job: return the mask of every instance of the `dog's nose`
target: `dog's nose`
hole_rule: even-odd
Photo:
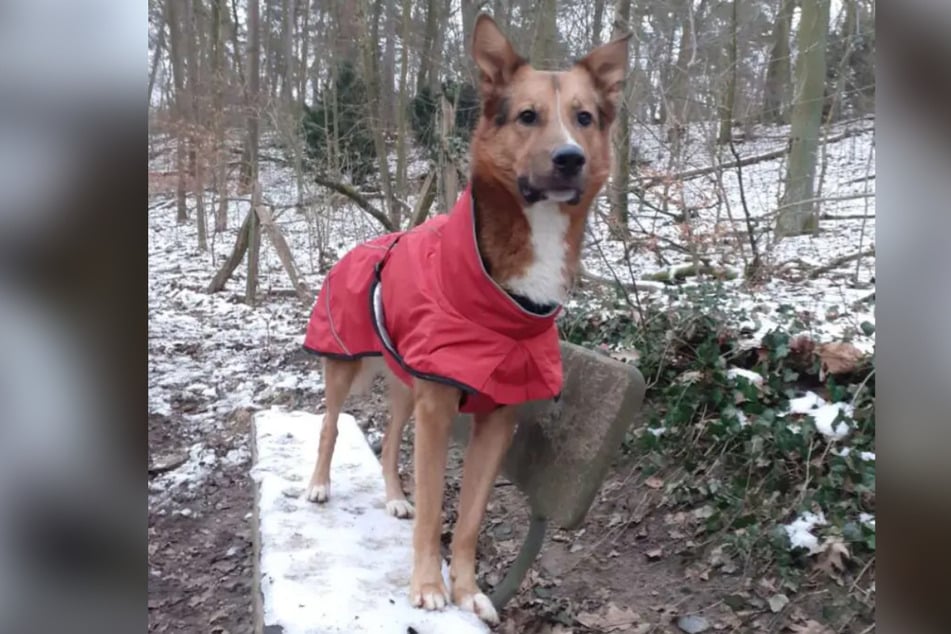
[[[565,176],[572,176],[578,173],[584,164],[586,159],[580,147],[574,144],[565,144],[554,149],[551,155],[552,161],[556,169]]]

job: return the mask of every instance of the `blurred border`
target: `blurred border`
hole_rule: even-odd
[[[146,502],[142,495],[146,469],[147,327],[146,289],[147,183],[146,113],[147,4],[130,0],[9,0],[0,4],[0,339],[5,350],[0,360],[0,393],[4,398],[0,429],[0,632],[129,632],[146,630]]]
[[[951,3],[941,0],[883,0],[878,3],[877,144],[884,147],[877,155],[877,202],[879,225],[877,236],[877,361],[879,502],[877,517],[878,631],[891,633],[946,632],[951,626],[951,587],[947,572],[951,567],[951,463],[948,439],[951,434],[951,345],[948,330],[951,312],[951,113]]]

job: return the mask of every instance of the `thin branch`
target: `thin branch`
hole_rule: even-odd
[[[873,257],[875,254],[875,247],[870,248],[870,249],[842,256],[833,260],[827,264],[816,268],[807,275],[807,279],[815,279],[826,273],[835,269],[844,264],[866,257]]]
[[[313,177],[316,183],[343,195],[351,200],[375,219],[389,232],[393,232],[399,230],[391,222],[387,215],[372,205],[368,199],[360,192],[350,185],[327,177],[316,173]]]

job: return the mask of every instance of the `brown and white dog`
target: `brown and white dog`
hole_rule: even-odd
[[[410,598],[413,606],[440,610],[450,599],[440,571],[440,541],[444,476],[451,424],[466,396],[463,382],[438,379],[451,374],[436,367],[423,372],[411,369],[380,324],[394,325],[391,307],[399,296],[388,296],[354,273],[375,268],[379,286],[379,260],[419,238],[435,253],[453,222],[463,222],[456,234],[468,234],[478,265],[470,268],[483,277],[468,293],[497,293],[507,303],[499,314],[483,314],[479,321],[465,322],[465,310],[449,310],[444,319],[483,328],[494,320],[504,331],[509,319],[547,319],[542,347],[544,357],[554,344],[557,374],[547,373],[539,383],[553,396],[560,387],[561,373],[553,315],[564,300],[578,266],[588,211],[609,175],[611,160],[611,126],[618,110],[627,64],[628,35],[599,47],[563,72],[538,71],[519,55],[489,16],[480,14],[475,23],[471,49],[481,78],[482,114],[471,143],[472,168],[465,208],[410,233],[382,238],[347,255],[350,264],[329,275],[315,305],[313,351],[324,356],[326,411],[317,462],[308,490],[309,500],[325,503],[330,495],[330,470],[339,413],[347,396],[386,366],[377,361],[383,350],[364,336],[358,345],[341,339],[357,321],[362,328],[373,320],[385,351],[399,361],[389,365],[390,422],[385,433],[381,460],[389,513],[398,517],[415,517]],[[517,372],[507,371],[504,399],[495,395],[494,407],[477,412],[465,456],[458,519],[451,542],[451,601],[492,624],[499,622],[495,608],[476,583],[476,543],[488,498],[515,429],[515,400],[511,377],[527,376],[539,359],[529,359],[531,345],[515,340],[507,330],[504,342],[519,353]],[[410,415],[415,413],[415,511],[403,493],[398,474],[399,442]],[[331,296],[340,298],[347,283],[353,287],[356,308],[338,308]],[[424,314],[414,302],[412,322],[427,321],[433,332],[440,330],[432,310]],[[406,293],[410,273],[381,283],[393,293]],[[468,368],[478,364],[474,354],[465,359],[447,358]],[[412,341],[416,351],[424,350],[429,331]],[[456,354],[451,347],[439,346],[433,354]],[[458,247],[446,248],[446,260],[457,257]],[[478,299],[480,311],[494,305]],[[443,271],[439,284],[452,285]],[[443,290],[459,298],[459,290]],[[514,352],[499,355],[510,360]]]

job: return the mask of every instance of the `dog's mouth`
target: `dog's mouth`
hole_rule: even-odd
[[[577,204],[580,200],[582,191],[580,187],[573,185],[554,183],[550,186],[546,187],[539,187],[532,184],[528,177],[518,177],[518,187],[521,195],[527,204],[534,204],[546,200],[554,202],[570,204]]]

